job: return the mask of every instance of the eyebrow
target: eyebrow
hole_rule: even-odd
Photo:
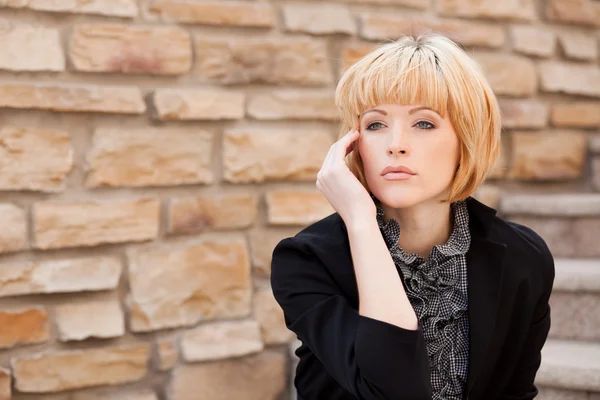
[[[434,112],[436,112],[435,111],[427,107],[423,106],[419,107],[417,107],[412,109],[409,111],[409,115],[411,115],[416,112],[419,111],[424,110],[428,110]],[[358,117],[365,117],[363,116],[370,112],[378,112],[382,114],[387,116],[389,114],[383,110],[377,109],[371,109],[366,111],[361,115]]]

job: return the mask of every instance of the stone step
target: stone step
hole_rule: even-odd
[[[555,267],[556,273],[553,290],[550,300],[552,321],[549,337],[560,339],[573,339],[600,342],[600,259],[555,259]]]
[[[524,215],[554,217],[571,217],[594,216],[600,216],[600,193],[562,193],[560,194],[507,194],[503,195],[500,201],[499,209],[503,214],[510,215]]]
[[[552,339],[547,341],[542,351],[542,362],[536,377],[536,384],[543,387],[596,393],[600,391],[600,343],[573,341]]]

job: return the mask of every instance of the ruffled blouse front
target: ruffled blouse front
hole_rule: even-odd
[[[469,333],[466,254],[470,247],[471,239],[469,228],[469,219],[466,202],[462,201],[450,204],[454,222],[453,230],[446,244],[434,246],[427,260],[419,255],[405,252],[398,244],[401,232],[399,224],[393,218],[385,221],[384,212],[378,199],[372,197],[377,207],[377,222],[396,266],[399,270],[408,298],[416,313],[423,331],[430,363],[433,400],[461,400],[466,383],[469,357]]]

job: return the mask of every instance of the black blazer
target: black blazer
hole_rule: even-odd
[[[387,400],[431,399],[430,369],[421,326],[416,330],[409,330],[358,314],[358,291],[346,228],[339,214],[335,213],[311,225],[291,238],[282,239],[273,251],[271,283],[275,298],[284,312],[286,326],[297,335],[303,344],[295,351],[299,359],[294,382],[300,400],[344,400],[348,399]],[[533,382],[541,361],[541,349],[546,340],[550,326],[550,307],[548,302],[554,279],[554,264],[552,256],[544,240],[529,228],[499,218],[494,210],[471,197],[467,199],[472,240],[467,256],[470,338],[470,353],[468,378],[463,398],[473,400],[513,400],[532,399],[539,393]]]

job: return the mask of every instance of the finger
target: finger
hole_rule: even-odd
[[[360,136],[360,131],[352,130],[349,134],[343,137],[338,143],[338,147],[336,150],[337,153],[336,156],[337,159],[344,159],[353,149],[354,145]]]
[[[323,164],[324,167],[329,168],[334,165],[339,157],[337,156],[338,152],[338,148],[342,145],[346,139],[353,134],[353,130],[350,130],[336,142],[332,145],[329,151]]]

